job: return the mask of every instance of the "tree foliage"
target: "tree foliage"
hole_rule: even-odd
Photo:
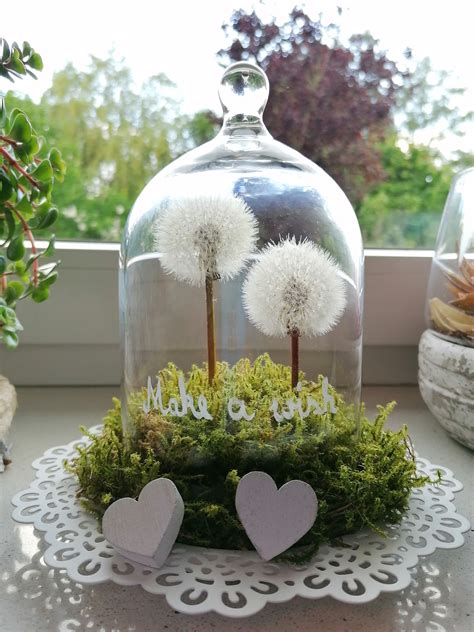
[[[163,75],[151,78],[139,93],[134,90],[130,70],[113,59],[103,60],[93,57],[89,69],[83,73],[69,64],[54,76],[52,86],[42,97],[37,113],[39,126],[49,126],[48,134],[52,141],[59,144],[69,165],[69,173],[56,200],[65,213],[59,225],[62,236],[72,236],[90,239],[117,239],[130,205],[137,196],[146,181],[172,159],[167,117],[175,104],[164,92],[171,85]]]
[[[388,177],[365,196],[358,208],[359,220],[364,231],[365,245],[370,246],[405,247],[419,247],[432,248],[435,242],[439,219],[448,193],[454,169],[448,164],[443,165],[437,152],[429,147],[410,144],[404,151],[398,146],[397,135],[393,134],[380,144],[381,164]]]
[[[58,211],[52,201],[52,192],[55,181],[63,181],[65,165],[58,148],[47,149],[44,140],[37,132],[24,112],[16,108],[8,111],[3,98],[0,94],[0,339],[9,349],[18,345],[18,332],[23,329],[14,311],[18,301],[30,297],[36,302],[42,302],[48,298],[51,286],[57,279],[56,264],[40,265],[41,258],[51,256],[54,252],[54,237],[44,249],[37,248],[35,234],[45,238],[58,216]],[[10,47],[5,40],[0,39],[0,77],[12,80],[26,75],[35,76],[31,69],[42,70],[42,58],[33,49],[28,42],[24,42],[22,47],[15,43]],[[29,253],[24,241],[29,241]]]
[[[472,164],[472,155],[459,151],[450,162],[433,148],[446,134],[462,136],[467,122],[472,120],[472,112],[462,112],[457,101],[465,92],[464,88],[450,83],[448,73],[434,70],[428,57],[416,63],[411,50],[407,50],[403,62],[395,63],[381,50],[377,40],[368,33],[353,36],[343,45],[337,24],[323,24],[322,17],[314,21],[302,10],[295,8],[285,23],[263,22],[255,12],[236,11],[224,27],[229,39],[229,45],[218,53],[222,61],[253,60],[264,68],[270,80],[271,93],[264,117],[270,132],[279,140],[294,147],[328,171],[342,187],[355,206],[366,243],[370,245],[406,247],[433,247],[440,216],[454,171]]]
[[[118,240],[128,212],[145,184],[161,169],[179,155],[197,143],[210,139],[215,126],[210,113],[198,113],[191,118],[182,115],[172,82],[163,74],[152,77],[138,88],[134,84],[131,70],[113,55],[106,59],[91,57],[88,69],[83,72],[70,64],[54,75],[51,88],[44,93],[38,106],[12,95],[8,98],[11,104],[21,104],[31,115],[38,127],[46,130],[50,139],[61,147],[68,164],[68,174],[57,196],[57,202],[63,210],[58,226],[61,237]]]
[[[396,102],[397,87],[404,78],[395,63],[388,58],[369,34],[352,36],[347,47],[339,41],[337,26],[331,25],[325,26],[320,19],[314,21],[302,10],[294,9],[286,22],[280,26],[274,21],[265,24],[255,12],[235,11],[225,30],[236,36],[226,49],[220,51],[220,58],[224,61],[256,60],[267,73],[271,87],[271,96],[264,115],[267,126],[276,139],[292,146],[329,172],[344,189],[353,203],[359,202],[368,190],[383,177],[377,143],[386,133],[392,122],[391,114]]]
[[[420,147],[420,129],[434,138],[444,131],[461,133],[465,119],[454,103],[463,90],[445,85],[446,76],[435,72],[426,59],[417,65],[408,52],[402,68],[388,58],[371,34],[355,35],[342,44],[337,25],[315,20],[296,8],[284,23],[264,22],[255,13],[235,12],[226,27],[230,44],[218,54],[224,64],[238,59],[254,59],[267,71],[272,89],[264,118],[273,136],[302,152],[329,172],[343,188],[356,208],[367,243],[379,246],[432,246],[451,172],[472,163],[472,156],[462,152],[451,165],[431,148]],[[68,65],[54,76],[52,85],[39,104],[11,95],[7,98],[10,108],[19,107],[29,114],[34,127],[62,149],[68,164],[68,174],[54,198],[62,211],[56,228],[62,238],[118,240],[128,212],[142,188],[159,170],[183,152],[212,138],[219,128],[219,116],[209,111],[196,112],[192,117],[183,115],[174,85],[163,74],[152,78],[140,87],[134,84],[132,73],[123,62],[112,55],[105,59],[92,58],[86,71]],[[404,138],[408,151],[401,151],[399,139]]]
[[[394,115],[397,128],[403,137],[407,137],[412,144],[417,143],[419,134],[429,130],[430,136],[430,145],[443,140],[448,135],[464,136],[466,124],[472,122],[474,112],[461,109],[459,105],[459,98],[465,95],[466,89],[452,81],[448,72],[441,70],[435,70],[430,59],[426,57],[415,63],[413,59],[411,50],[407,50],[406,55],[408,62],[412,67],[410,72],[405,73],[404,80],[397,93],[397,99]]]

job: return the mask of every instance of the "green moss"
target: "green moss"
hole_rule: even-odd
[[[426,484],[427,478],[418,477],[406,427],[394,432],[383,427],[394,404],[379,408],[375,421],[369,421],[362,412],[359,425],[355,420],[354,412],[330,386],[330,392],[336,400],[338,412],[321,415],[312,414],[303,420],[297,415],[292,421],[277,424],[269,410],[274,397],[282,403],[294,397],[290,384],[290,368],[272,362],[267,354],[252,363],[245,358],[232,367],[219,362],[213,388],[208,385],[206,367],[194,366],[186,378],[186,391],[195,398],[202,393],[206,396],[213,421],[197,420],[189,414],[181,418],[165,416],[154,410],[145,415],[141,407],[146,397],[145,390],[135,394],[128,404],[134,433],[124,438],[121,421],[120,402],[105,416],[103,430],[99,436],[88,434],[91,444],[78,449],[78,456],[66,466],[79,479],[79,494],[84,507],[100,518],[110,503],[124,496],[136,497],[147,482],[161,476],[169,478],[177,485],[185,504],[185,515],[179,538],[182,543],[232,549],[252,548],[235,512],[234,500],[239,478],[251,470],[262,470],[271,475],[279,487],[291,479],[300,479],[311,485],[318,496],[319,510],[315,525],[286,557],[298,560],[312,555],[321,543],[331,541],[367,526],[378,529],[380,524],[397,523],[406,509],[412,489]],[[172,363],[159,373],[165,406],[171,396],[179,398],[178,380],[181,373]],[[230,396],[245,400],[248,411],[257,413],[251,421],[231,421],[227,414],[227,402]],[[323,402],[322,377],[317,383],[307,381],[301,373],[302,390],[299,395],[305,404],[307,397]]]

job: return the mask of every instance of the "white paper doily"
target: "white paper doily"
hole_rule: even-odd
[[[44,556],[45,563],[53,568],[64,569],[72,580],[84,584],[94,584],[110,580],[121,585],[140,585],[149,592],[164,595],[172,608],[183,613],[203,613],[214,611],[231,618],[253,615],[270,602],[284,602],[298,596],[314,599],[329,596],[347,603],[365,603],[375,598],[382,592],[399,591],[410,584],[409,569],[417,564],[418,558],[431,553],[437,548],[457,548],[464,543],[463,533],[469,529],[469,522],[457,513],[453,503],[454,493],[462,489],[462,484],[454,478],[451,471],[421,458],[417,460],[418,471],[433,477],[439,469],[443,479],[441,485],[429,485],[413,491],[408,511],[400,524],[387,528],[389,535],[386,539],[367,530],[344,538],[345,547],[322,546],[309,564],[297,567],[282,563],[264,562],[253,552],[235,552],[176,545],[166,564],[160,569],[152,569],[124,559],[108,544],[99,532],[97,521],[83,510],[75,496],[77,482],[63,470],[63,460],[73,456],[76,446],[87,444],[87,438],[52,448],[32,464],[38,473],[29,488],[15,495],[13,517],[18,522],[31,523],[43,533],[47,546]]]

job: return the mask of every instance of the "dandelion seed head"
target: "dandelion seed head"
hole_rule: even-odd
[[[251,322],[263,333],[268,336],[283,337],[294,332],[307,336],[317,336],[325,334],[335,327],[342,316],[346,303],[345,283],[340,274],[340,267],[329,253],[317,245],[307,240],[297,242],[294,237],[267,246],[258,257],[248,274],[243,287],[243,296],[244,306]]]
[[[153,230],[156,247],[161,256],[161,262],[165,271],[180,280],[196,286],[204,285],[206,278],[229,280],[241,271],[250,255],[255,251],[258,234],[258,223],[251,209],[241,198],[231,194],[210,194],[212,195],[184,196],[172,200],[155,223]]]

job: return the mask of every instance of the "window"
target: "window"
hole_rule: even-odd
[[[469,41],[468,4],[457,8],[456,29],[445,29],[446,9],[444,2],[430,7],[430,29],[418,28],[426,19],[425,6],[403,2],[389,8],[364,1],[338,11],[328,2],[322,4],[323,18],[310,8],[292,13],[295,2],[288,1],[259,6],[252,18],[253,2],[208,4],[208,10],[182,2],[151,5],[139,0],[132,15],[123,9],[114,11],[113,34],[114,52],[104,40],[102,25],[109,20],[108,7],[100,5],[83,6],[73,19],[59,30],[44,9],[31,7],[21,24],[22,35],[44,54],[45,70],[36,83],[26,80],[17,84],[7,100],[9,107],[25,108],[34,126],[61,150],[69,166],[64,184],[56,187],[55,200],[61,211],[55,230],[58,238],[117,242],[129,209],[146,182],[173,158],[212,137],[218,129],[221,112],[215,91],[221,71],[218,64],[253,55],[269,74],[272,89],[265,120],[272,134],[317,162],[341,184],[356,209],[368,247],[433,249],[439,220],[453,173],[472,162],[469,114],[470,57],[460,52],[461,41]],[[3,17],[4,36],[18,37],[14,12]],[[302,59],[296,88],[290,59]],[[156,38],[156,24],[167,25]],[[268,25],[276,25],[268,40]],[[89,32],[86,48],[82,33]]]
[[[215,90],[221,73],[219,65],[247,55],[253,43],[257,60],[268,72],[273,86],[265,120],[272,134],[319,163],[343,186],[358,215],[368,249],[366,258],[365,381],[403,383],[416,381],[416,344],[424,327],[423,308],[428,274],[438,223],[453,173],[471,164],[470,62],[462,47],[470,36],[467,3],[457,9],[456,29],[445,29],[446,3],[430,6],[430,29],[418,28],[426,19],[426,7],[406,0],[390,7],[362,1],[339,12],[330,1],[317,6],[323,10],[321,21],[311,7],[292,14],[295,2],[271,2],[256,8],[257,16],[252,18],[253,2],[190,3],[151,4],[137,0],[134,13],[116,7],[113,23],[114,52],[103,36],[103,24],[110,21],[108,6],[86,2],[59,31],[44,4],[30,7],[19,26],[13,11],[1,17],[4,37],[28,39],[43,56],[45,68],[37,81],[23,80],[7,96],[7,106],[25,109],[34,127],[61,150],[69,168],[64,184],[55,187],[54,199],[61,212],[54,229],[59,239],[58,256],[62,261],[60,278],[49,301],[38,306],[24,302],[18,310],[25,329],[18,352],[8,355],[0,349],[0,361],[8,364],[10,376],[18,384],[117,384],[120,378],[117,291],[118,241],[129,210],[142,187],[156,172],[180,154],[212,137],[219,128],[220,108]],[[305,59],[312,70],[305,81],[295,81],[285,60],[292,55]],[[275,34],[265,46],[257,45],[274,22]],[[342,71],[336,67],[341,52],[352,53]],[[282,119],[291,104],[291,119]],[[40,378],[32,367],[42,365]],[[309,32],[310,40],[297,36]]]

